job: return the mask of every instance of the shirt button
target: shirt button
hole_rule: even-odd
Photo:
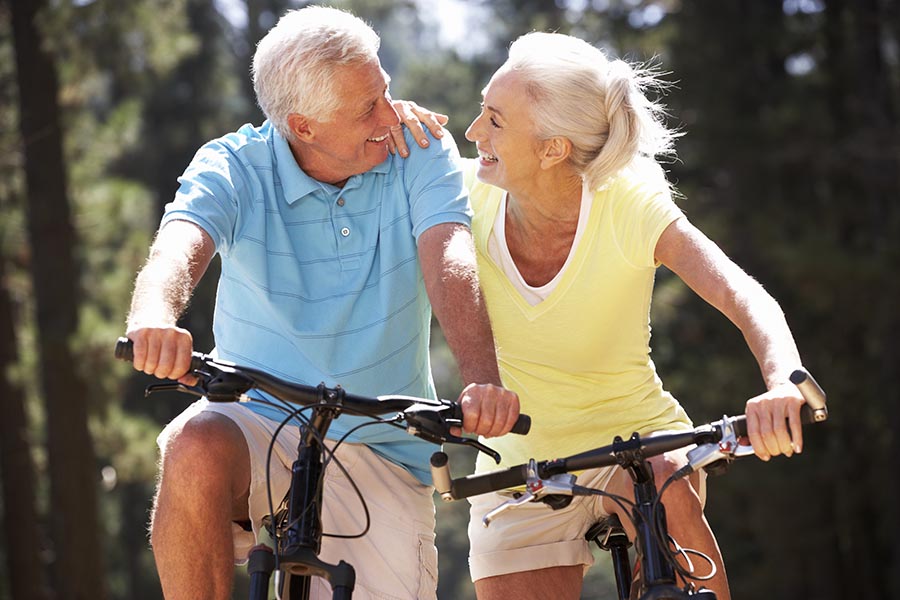
[[[350,235],[350,229],[346,227],[343,227],[340,232],[342,236],[346,237]]]
[[[342,198],[339,198],[337,201],[337,205],[340,206],[344,206],[345,202],[346,201]]]

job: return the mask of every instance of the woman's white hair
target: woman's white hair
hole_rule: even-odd
[[[373,29],[359,18],[345,11],[321,6],[312,6],[301,9],[288,11],[257,45],[252,67],[254,87],[259,105],[266,116],[286,139],[292,139],[287,116],[295,112],[320,121],[328,121],[338,106],[334,76],[335,71],[343,66],[377,60],[380,39]]]
[[[663,107],[645,97],[645,89],[662,86],[651,71],[619,60],[608,60],[601,50],[580,39],[563,34],[534,32],[522,36],[511,45],[508,59],[499,72],[513,70],[520,76],[528,95],[536,134],[544,140],[558,135],[567,138],[573,145],[570,162],[594,190],[638,158],[674,154],[673,143],[678,134],[665,126]]]

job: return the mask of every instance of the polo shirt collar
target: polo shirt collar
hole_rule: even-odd
[[[308,176],[298,165],[286,139],[273,127],[273,142],[275,161],[275,170],[280,180],[286,201],[291,204],[305,196],[313,193],[321,189],[321,183]]]
[[[282,185],[286,202],[291,205],[305,196],[323,189],[338,189],[331,185],[319,181],[307,175],[299,166],[286,139],[273,127],[273,144],[276,163],[275,168]],[[370,173],[385,173],[389,172],[393,156],[389,154],[386,160],[366,172],[352,176],[344,187],[344,191],[362,185],[361,179]]]

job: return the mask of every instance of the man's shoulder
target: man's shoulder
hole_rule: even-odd
[[[410,151],[408,156],[395,162],[401,168],[420,170],[434,168],[446,169],[449,163],[454,169],[458,169],[459,153],[456,142],[450,132],[445,130],[440,138],[434,136],[431,132],[426,130],[426,134],[429,145],[424,148],[420,146],[408,129],[404,125],[403,129],[405,142]]]
[[[227,155],[239,156],[250,162],[257,162],[261,160],[271,161],[271,143],[276,133],[270,123],[266,122],[259,126],[248,124],[243,125],[235,131],[225,134],[206,143],[201,150],[205,150]]]

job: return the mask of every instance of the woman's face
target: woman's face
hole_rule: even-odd
[[[482,111],[466,131],[466,139],[475,143],[479,155],[477,176],[482,181],[514,193],[527,187],[540,168],[539,151],[542,143],[536,137],[528,99],[524,86],[516,72],[500,70],[495,74],[483,92]]]

